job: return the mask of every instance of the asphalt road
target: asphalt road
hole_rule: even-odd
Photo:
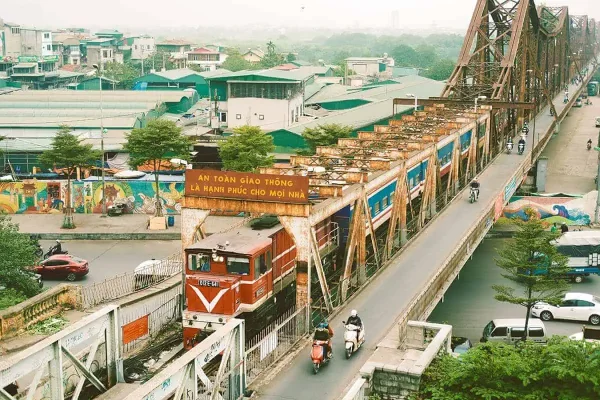
[[[453,325],[453,335],[468,337],[474,344],[479,342],[484,326],[491,320],[497,318],[525,318],[525,308],[507,303],[501,303],[494,299],[495,292],[491,286],[495,284],[517,287],[501,275],[502,271],[495,263],[497,256],[497,250],[508,243],[508,239],[488,239],[483,242],[475,252],[473,257],[465,266],[460,274],[459,279],[455,281],[446,293],[443,303],[439,303],[429,318],[430,322],[445,323]],[[569,335],[580,331],[584,323],[571,321],[551,321],[545,323],[548,333],[552,335]],[[570,291],[600,295],[600,276],[592,276],[587,278],[581,284],[572,284]]]
[[[257,390],[261,399],[292,399],[296,400],[335,399],[342,395],[345,389],[357,375],[360,369],[373,352],[377,344],[393,326],[395,320],[403,311],[412,298],[416,295],[476,222],[497,196],[504,192],[506,182],[517,169],[524,157],[529,157],[533,140],[537,136],[531,128],[526,147],[526,152],[523,156],[502,154],[480,176],[481,187],[479,201],[473,205],[468,202],[468,192],[462,194],[463,199],[457,199],[437,218],[429,224],[426,230],[391,263],[369,286],[342,309],[342,314],[331,320],[330,324],[337,332],[332,340],[335,358],[314,377],[310,361],[310,347],[306,346],[273,380]],[[357,309],[362,317],[366,331],[366,345],[348,361],[343,358],[343,329],[341,321],[347,317],[351,309]],[[546,108],[536,119],[536,132],[543,132],[547,130],[553,119]],[[555,100],[556,108],[559,113],[565,108],[560,94]],[[571,87],[569,91],[574,94],[576,87]]]
[[[138,241],[126,240],[118,241],[114,240],[74,241],[64,240],[61,247],[72,255],[85,259],[89,262],[90,271],[86,277],[76,283],[87,285],[100,282],[104,280],[133,270],[143,261],[154,258],[161,259],[181,250],[181,241],[166,241],[150,240]],[[64,281],[54,281],[44,280],[44,287],[51,287],[59,284]],[[52,241],[40,241],[45,251],[55,243]]]

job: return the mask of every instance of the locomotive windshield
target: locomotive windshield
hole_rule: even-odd
[[[244,275],[249,275],[249,261],[247,258],[231,257],[227,257],[227,274]]]

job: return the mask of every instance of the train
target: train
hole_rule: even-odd
[[[189,349],[232,317],[246,319],[246,337],[250,338],[257,334],[275,318],[293,306],[296,300],[296,247],[292,238],[280,223],[276,216],[267,215],[227,231],[211,235],[185,248],[185,275],[184,279],[186,308],[183,313],[184,348]],[[315,228],[319,250],[345,248],[347,230],[354,206],[349,205],[319,223]],[[390,217],[397,178],[368,195],[367,201],[375,229],[384,224]],[[418,196],[424,184],[428,163],[426,158],[418,161],[407,170],[407,177],[412,199]],[[454,147],[454,142],[450,136],[442,141],[437,151],[442,175],[449,173]],[[471,143],[472,131],[468,131],[460,135],[461,156],[466,157]],[[478,146],[482,147],[484,134],[479,134]],[[335,257],[328,261],[335,263]]]

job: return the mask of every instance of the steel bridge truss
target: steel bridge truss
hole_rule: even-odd
[[[99,392],[106,392],[108,388],[116,384],[118,377],[122,377],[122,364],[120,356],[118,310],[118,306],[109,306],[86,317],[54,335],[49,337],[6,360],[0,361],[0,400],[16,400],[2,388],[17,381],[20,387],[27,387],[26,399],[30,400],[41,397],[61,400],[68,398],[75,400],[79,399],[87,379]],[[76,383],[66,378],[67,374],[77,377]],[[99,371],[106,370],[106,376],[100,376]],[[91,367],[96,363],[98,367]]]
[[[158,400],[167,399],[180,400],[184,399],[189,400],[205,399],[216,400],[235,400],[241,398],[244,394],[246,382],[244,360],[245,343],[244,334],[244,320],[231,319],[192,349],[177,359],[156,375],[133,392],[124,398],[124,400]],[[221,356],[220,364],[215,376],[209,377],[204,370],[211,360]]]

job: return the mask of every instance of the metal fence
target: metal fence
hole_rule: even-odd
[[[157,284],[181,273],[183,267],[183,263],[181,253],[176,253],[162,260],[157,260],[155,264],[146,267],[138,270],[113,277],[102,282],[82,287],[80,304],[85,308],[88,308],[123,297]]]
[[[286,312],[254,338],[250,339],[246,345],[247,350],[245,355],[246,373],[247,385],[251,384],[259,375],[277,361],[297,343],[301,339],[309,333],[310,326],[307,322],[308,316],[308,307],[303,307],[297,311],[294,307]]]

